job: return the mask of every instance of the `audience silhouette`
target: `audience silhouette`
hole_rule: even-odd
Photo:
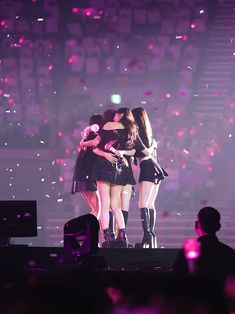
[[[212,207],[203,207],[198,213],[197,218],[195,222],[195,230],[198,237],[197,241],[199,242],[200,246],[200,252],[199,256],[196,260],[196,265],[195,274],[204,276],[211,277],[224,281],[229,275],[235,275],[235,252],[232,248],[218,240],[216,233],[220,230],[221,226],[220,220],[221,216],[218,210]],[[188,260],[185,256],[184,249],[182,248],[177,257],[174,263],[174,270],[179,273],[186,274],[189,272]]]

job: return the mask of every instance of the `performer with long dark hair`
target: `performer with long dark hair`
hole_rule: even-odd
[[[143,231],[143,237],[140,245],[139,246],[147,248],[157,248],[157,240],[154,231],[156,219],[156,214],[155,203],[158,193],[161,181],[164,177],[168,175],[164,169],[158,164],[157,160],[156,149],[154,149],[152,155],[146,157],[141,151],[137,151],[135,155],[139,160],[140,164],[139,189],[139,204],[140,214]],[[147,148],[152,147],[157,148],[157,143],[153,140],[152,129],[149,118],[145,109],[141,107],[132,110],[132,112],[138,127],[138,134],[140,138],[144,144]]]
[[[101,140],[98,146],[94,150],[98,155],[93,171],[92,178],[97,181],[97,185],[100,197],[101,211],[101,223],[104,239],[102,247],[111,247],[112,239],[109,228],[109,207],[113,211],[118,229],[118,234],[114,244],[117,247],[127,247],[127,239],[125,229],[125,224],[122,212],[120,208],[120,203],[122,188],[128,183],[133,176],[132,170],[127,160],[126,156],[135,154],[134,148],[137,134],[137,130],[131,110],[123,107],[116,111],[113,121],[104,124],[103,128],[99,133]]]
[[[96,181],[91,178],[92,169],[96,159],[97,155],[93,153],[93,148],[97,146],[100,140],[98,133],[99,128],[102,126],[102,115],[95,114],[90,117],[88,128],[87,126],[82,133],[82,139],[80,143],[78,155],[76,161],[72,182],[72,194],[75,194],[77,192],[81,192],[85,200],[91,209],[91,213],[99,219],[99,194],[98,196]]]

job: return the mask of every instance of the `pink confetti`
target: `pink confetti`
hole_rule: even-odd
[[[14,104],[14,102],[15,102],[13,98],[9,98],[8,103],[10,105]]]
[[[214,149],[213,148],[209,148],[208,151],[209,156],[213,157],[215,153],[214,154]]]
[[[131,60],[127,65],[127,67],[131,68],[136,66],[139,62],[137,58],[135,58]]]
[[[213,170],[214,169],[210,166],[208,166],[207,170],[209,171],[207,172],[212,172]]]
[[[190,135],[194,135],[195,133],[195,129],[193,128],[191,129],[190,129],[189,133]]]
[[[145,96],[152,96],[152,91],[146,91],[145,94]]]
[[[181,112],[177,110],[174,112],[175,117],[176,116],[180,116],[181,114]]]
[[[20,37],[19,39],[19,43],[22,44],[24,43],[24,37]]]
[[[74,62],[75,62],[76,58],[77,57],[73,56],[68,59],[68,63],[70,63],[70,64]]]
[[[182,130],[179,130],[177,133],[178,138],[179,137],[183,137],[185,134],[186,133]]]
[[[91,8],[86,9],[84,10],[84,14],[89,17],[90,16],[92,15],[93,11],[93,9]]]
[[[169,217],[170,213],[168,211],[164,211],[162,214],[162,216],[166,218],[167,217]]]
[[[73,13],[78,13],[79,10],[78,7],[73,7],[72,10]]]
[[[234,117],[230,117],[229,119],[229,123],[232,124],[234,123]]]

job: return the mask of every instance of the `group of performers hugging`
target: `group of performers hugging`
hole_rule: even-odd
[[[161,182],[167,175],[166,171],[157,163],[157,143],[153,138],[151,125],[146,110],[140,107],[131,110],[125,106],[116,110],[112,109],[106,110],[103,115],[95,114],[90,117],[89,126],[83,130],[78,155],[74,169],[72,188],[72,193],[81,192],[91,209],[91,213],[99,220],[102,239],[102,248],[125,248],[129,246],[126,234],[126,229],[128,218],[128,212],[132,193],[136,182],[133,174],[132,167],[133,162],[140,167],[139,184],[139,194],[138,203],[143,231],[142,241],[135,246],[146,248],[157,248],[157,243],[156,236],[154,232],[156,217],[155,202]]]

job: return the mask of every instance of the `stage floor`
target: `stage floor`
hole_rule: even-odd
[[[95,268],[111,270],[153,270],[166,271],[171,270],[174,261],[178,253],[179,249],[171,249],[167,248],[161,249],[142,249],[138,248],[116,249],[103,249],[99,248],[97,253],[81,258],[68,258],[64,256],[64,251],[62,247],[30,247],[22,245],[14,245],[16,246],[0,247],[1,260],[0,261],[0,266],[5,267],[23,267],[29,269],[36,269],[45,270],[62,267],[70,267]]]

